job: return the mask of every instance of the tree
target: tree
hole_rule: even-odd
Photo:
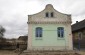
[[[6,31],[5,28],[3,28],[0,24],[0,38],[3,38],[5,31]]]

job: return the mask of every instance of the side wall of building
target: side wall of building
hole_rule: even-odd
[[[79,38],[79,33],[81,33],[82,34],[81,39],[84,40],[85,38],[85,29],[81,29],[83,30],[79,30],[72,33],[73,34],[73,38],[74,40],[78,40]]]
[[[79,42],[80,44],[80,48],[85,48],[85,29],[81,29],[81,30],[76,31],[72,33],[73,37],[73,42],[74,48],[78,48],[79,46]],[[81,36],[79,36],[79,33],[81,33]]]

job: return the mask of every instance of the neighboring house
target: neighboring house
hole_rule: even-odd
[[[17,46],[16,44],[17,48],[23,49],[26,49],[27,47],[27,40],[28,36],[21,36],[16,40]]]
[[[55,10],[51,4],[46,5],[46,8],[42,11],[36,14],[32,15],[28,15],[28,30],[29,34],[28,32],[29,39],[28,37],[28,43],[27,50],[73,50],[72,40],[71,25],[72,21],[71,20],[71,15],[69,14],[64,14],[59,12]]]
[[[21,36],[17,39],[6,39],[7,44],[5,45],[8,47],[5,48],[12,49],[19,49],[17,48],[22,49],[26,49],[27,47],[27,36]],[[8,45],[9,46],[7,46],[7,45]]]
[[[15,43],[17,39],[13,38],[14,39],[6,39],[6,42],[11,43]]]
[[[84,43],[85,42],[85,20],[83,20],[79,22],[77,20],[76,23],[72,25],[73,42],[74,42],[74,47],[78,47],[79,46],[79,48],[85,48],[85,43]],[[80,46],[79,45],[80,45]]]
[[[20,36],[18,39],[18,40],[25,41],[27,42],[28,36]]]

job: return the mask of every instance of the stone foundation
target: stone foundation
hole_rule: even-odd
[[[62,51],[55,51],[51,50],[53,51],[48,50],[40,51],[36,50],[38,51],[32,51],[34,50],[30,51],[25,51],[20,54],[21,55],[82,55],[75,51],[64,51],[66,50]]]

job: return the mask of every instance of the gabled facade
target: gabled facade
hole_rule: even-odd
[[[66,50],[64,49],[69,50],[73,50],[72,40],[71,25],[71,15],[67,14],[64,14],[59,12],[55,10],[51,4],[47,4],[49,5],[46,5],[45,9],[42,11],[36,14],[32,15],[28,15],[28,37],[29,35],[28,40],[28,50]]]

